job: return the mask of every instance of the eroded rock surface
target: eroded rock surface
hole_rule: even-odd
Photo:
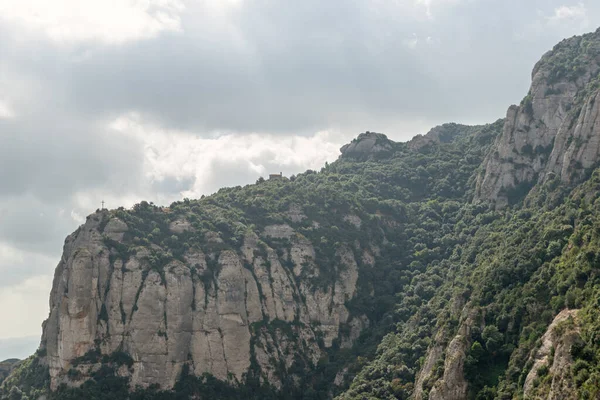
[[[360,133],[360,135],[350,143],[343,146],[339,151],[342,153],[341,157],[353,158],[360,160],[365,160],[375,155],[392,151],[393,147],[393,142],[388,139],[386,135],[380,133],[370,132]]]
[[[547,181],[556,177],[567,183],[578,181],[597,162],[600,149],[600,131],[597,119],[599,105],[596,101],[598,94],[595,84],[600,70],[600,49],[588,44],[600,37],[600,30],[595,33],[565,40],[557,45],[538,62],[532,72],[532,83],[529,93],[519,106],[513,105],[508,109],[504,129],[483,163],[483,171],[478,178],[475,199],[480,200],[493,200],[499,208],[527,193],[535,183]]]
[[[78,384],[69,380],[67,372],[89,352],[97,350],[106,356],[122,350],[133,358],[133,366],[120,372],[131,377],[131,386],[158,384],[164,388],[172,388],[186,363],[196,375],[209,373],[220,379],[241,381],[253,363],[259,366],[261,377],[278,387],[281,383],[277,368],[290,368],[298,355],[314,366],[325,349],[337,339],[348,347],[368,324],[368,319],[362,315],[351,319],[345,304],[355,296],[358,277],[358,266],[353,250],[346,246],[338,247],[335,279],[328,285],[315,286],[309,281],[320,274],[312,243],[287,224],[266,226],[260,235],[248,231],[239,249],[224,248],[207,253],[197,248],[189,248],[180,259],[173,259],[164,265],[157,262],[155,253],[164,250],[157,246],[130,246],[127,255],[117,250],[128,231],[127,225],[104,210],[91,216],[65,243],[63,256],[56,270],[50,301],[51,313],[45,324],[42,343],[46,349],[53,389],[62,383]],[[169,224],[169,234],[190,234],[192,228],[188,221],[178,219]],[[217,233],[208,232],[203,235],[205,241],[218,249],[224,242]],[[276,251],[262,240],[289,240],[289,249]],[[349,323],[349,334],[340,335],[340,325]],[[88,368],[77,368],[84,373],[98,366],[87,359]],[[369,252],[365,250],[370,262],[374,262]]]
[[[542,398],[550,400],[571,399],[577,399],[577,394],[571,374],[571,367],[573,363],[571,352],[571,346],[580,339],[577,317],[578,310],[571,310],[565,309],[558,314],[548,328],[541,341],[541,346],[532,354],[531,358],[533,365],[525,380],[523,391],[526,398]],[[549,378],[540,383],[545,377]]]

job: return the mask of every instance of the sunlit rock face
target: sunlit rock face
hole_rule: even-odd
[[[172,260],[162,266],[151,259],[158,246],[137,246],[125,245],[129,226],[106,211],[100,211],[88,218],[86,223],[66,239],[63,256],[56,270],[50,299],[51,313],[44,325],[42,345],[46,348],[52,389],[63,383],[75,386],[84,379],[71,380],[66,372],[75,367],[84,374],[99,367],[101,361],[81,360],[92,351],[108,356],[117,352],[127,352],[133,359],[133,366],[118,370],[121,375],[131,377],[131,387],[158,384],[163,388],[172,388],[186,363],[195,375],[209,373],[222,380],[242,381],[250,368],[258,368],[262,376],[276,386],[280,385],[277,369],[282,365],[290,369],[296,357],[301,357],[314,366],[322,354],[337,338],[345,346],[350,346],[369,322],[364,316],[352,318],[345,304],[355,296],[359,268],[353,250],[346,246],[338,248],[335,278],[330,284],[314,286],[310,279],[319,279],[320,272],[313,244],[287,224],[269,225],[259,232],[247,232],[239,249],[217,249],[223,242],[215,231],[204,235],[204,240],[214,245],[216,250],[208,253],[196,248],[187,249],[181,260]],[[169,223],[170,235],[193,231],[190,222],[180,219]],[[282,252],[263,243],[263,238],[286,240],[290,246]],[[120,244],[129,248],[126,257],[117,251]],[[350,329],[346,334],[340,334],[340,326],[348,322]],[[364,249],[363,254],[370,255],[370,250]]]
[[[600,32],[564,40],[537,63],[532,73],[532,83],[528,94],[519,106],[511,106],[508,110],[504,129],[483,164],[482,172],[477,180],[476,200],[492,200],[501,208],[511,201],[511,197],[526,193],[535,184],[557,179],[569,184],[579,182],[592,167],[596,166],[600,151],[600,128],[598,124],[597,79],[600,68],[600,49],[597,43]]]

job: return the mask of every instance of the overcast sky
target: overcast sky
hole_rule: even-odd
[[[405,140],[442,122],[485,123],[503,117],[508,106],[521,100],[527,92],[532,67],[542,54],[563,38],[594,30],[600,25],[600,3],[595,0],[319,0],[288,1],[260,0],[0,0],[0,275],[0,359],[27,356],[38,346],[42,320],[46,318],[53,271],[61,255],[63,239],[105,200],[110,208],[129,206],[144,199],[160,204],[213,192],[220,187],[251,183],[271,172],[296,173],[336,159],[341,145],[365,130],[384,132],[394,140]]]

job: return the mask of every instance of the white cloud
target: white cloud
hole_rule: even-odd
[[[418,36],[414,33],[413,33],[411,37],[404,40],[403,43],[405,46],[411,49],[415,49],[418,46],[419,40]]]
[[[585,6],[582,2],[578,4],[573,6],[561,6],[554,9],[554,14],[547,19],[552,22],[559,22],[567,20],[587,20],[587,11]]]
[[[219,14],[220,13],[226,13],[236,9],[242,5],[243,0],[204,0],[201,5],[202,5],[204,10],[207,10],[211,12],[211,14],[215,13]]]
[[[454,5],[465,0],[415,0],[415,5],[424,7],[426,14],[428,18],[433,18],[433,11],[434,7],[450,5]]]
[[[71,210],[71,211],[70,215],[73,220],[74,221],[78,223],[83,224],[85,221],[85,217],[84,217],[81,215],[75,210]]]
[[[48,316],[48,298],[52,283],[52,275],[40,275],[29,278],[22,282],[13,286],[4,287],[0,288],[0,320],[4,322],[0,326],[0,339],[39,335],[41,335],[41,324]]]
[[[25,254],[12,247],[7,245],[0,242],[0,259],[1,261],[0,266],[0,270],[4,269],[3,267],[13,264],[19,264],[25,261],[24,260]]]
[[[0,273],[3,278],[0,284],[0,288],[20,281],[26,277],[30,277],[37,274],[49,272],[53,269],[57,262],[55,258],[44,254],[33,251],[24,250],[4,242],[0,242]]]
[[[248,134],[224,134],[211,138],[204,138],[189,132],[168,130],[144,121],[139,115],[129,114],[119,118],[112,123],[112,128],[124,135],[136,138],[144,145],[144,168],[146,181],[151,184],[167,180],[193,182],[189,188],[181,191],[180,196],[195,197],[212,192],[223,186],[252,183],[258,178],[276,170],[282,169],[289,173],[297,173],[309,169],[316,169],[322,167],[326,161],[332,162],[339,154],[340,140],[335,134],[328,131],[319,132],[309,137],[293,135],[285,137],[252,133]]]
[[[514,39],[521,41],[534,41],[547,36],[551,34],[555,36],[555,42],[562,38],[571,36],[574,34],[583,34],[590,26],[589,11],[584,3],[580,3],[570,6],[566,5],[555,7],[552,11],[538,9],[536,17],[531,19],[531,21],[525,24],[513,34]]]
[[[0,99],[0,119],[7,119],[14,118],[15,114],[11,106],[9,105],[7,101]]]
[[[181,31],[181,24],[180,15],[184,9],[183,1],[179,0],[56,0],[0,0],[0,19],[17,24],[31,30],[44,33],[53,40],[63,43],[73,43],[91,41],[114,44],[154,37],[164,31]]]
[[[40,254],[27,252],[2,242],[0,242],[0,271],[4,276],[10,269],[14,269],[17,267],[25,268],[47,263],[51,265],[56,261],[49,257]]]

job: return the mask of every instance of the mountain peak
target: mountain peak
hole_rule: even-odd
[[[340,148],[342,158],[352,158],[362,160],[370,159],[374,154],[386,153],[392,151],[394,143],[385,134],[367,131],[362,133],[351,142]]]
[[[475,200],[493,201],[500,208],[519,200],[535,185],[555,178],[569,185],[580,182],[596,166],[600,156],[600,134],[595,121],[600,112],[600,107],[596,100],[600,95],[598,88],[598,75],[600,71],[600,32],[592,33],[563,40],[541,58],[533,70],[530,90],[519,106],[509,107],[503,132],[498,138],[493,149],[486,158],[482,174],[478,178],[476,187]]]
[[[452,142],[456,137],[465,131],[466,126],[455,123],[445,123],[447,124],[440,125],[433,128],[424,135],[420,134],[415,136],[408,143],[408,147],[414,150],[418,150],[431,144],[448,143]]]

